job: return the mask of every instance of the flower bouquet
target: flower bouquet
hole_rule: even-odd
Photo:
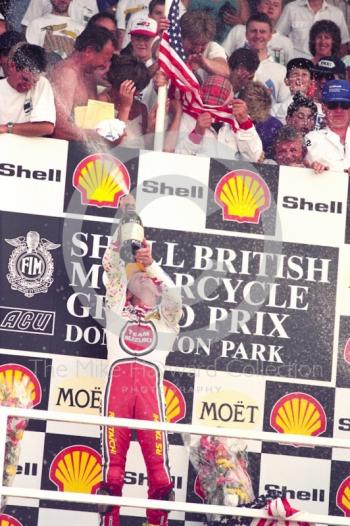
[[[5,447],[4,468],[3,479],[2,481],[4,486],[10,486],[16,474],[20,451],[20,443],[22,439],[24,431],[28,423],[27,419],[19,417],[9,417],[7,421],[7,429]],[[23,382],[18,382],[14,381],[12,385],[6,383],[0,384],[0,405],[10,407],[32,408],[33,404],[30,392],[26,387]],[[3,499],[0,507],[1,511],[6,504],[5,499]]]
[[[248,462],[246,450],[240,441],[229,438],[210,436],[201,436],[200,439],[190,446],[190,459],[198,473],[197,488],[201,492],[206,503],[227,506],[238,506],[247,504],[255,499],[250,478],[247,470]],[[212,522],[218,519],[210,515],[207,522]]]

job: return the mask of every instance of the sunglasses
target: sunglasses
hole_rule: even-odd
[[[341,109],[346,110],[350,109],[350,102],[342,101],[335,101],[331,102],[325,103],[326,107],[330,110]]]

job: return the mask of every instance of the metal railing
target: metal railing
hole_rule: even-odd
[[[296,444],[306,446],[312,446],[350,449],[350,439],[342,439],[296,435],[285,435],[272,432],[253,431],[241,429],[233,429],[212,427],[196,425],[178,424],[99,416],[17,408],[0,406],[0,475],[4,470],[4,458],[7,418],[10,416],[50,421],[85,424],[100,426],[115,426],[136,429],[158,430],[176,433],[196,435],[211,435],[284,444]],[[17,497],[87,504],[102,504],[107,505],[157,509],[161,508],[168,511],[186,512],[257,518],[270,518],[265,510],[240,507],[224,506],[168,501],[164,501],[136,498],[118,497],[72,492],[60,492],[48,490],[39,490],[27,488],[0,486],[0,497]],[[292,518],[299,522],[306,522],[333,525],[349,526],[350,522],[348,517],[315,514],[302,511]],[[289,520],[290,526],[294,523]]]

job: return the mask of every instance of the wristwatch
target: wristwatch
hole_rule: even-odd
[[[12,122],[8,122],[7,125],[7,133],[13,133],[14,123]]]

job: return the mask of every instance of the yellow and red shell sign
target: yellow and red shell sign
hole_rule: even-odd
[[[81,194],[81,200],[82,204],[93,206],[117,208],[121,197],[129,193],[131,185],[130,178],[128,171],[124,164],[115,157],[109,154],[101,153],[97,153],[88,156],[81,160],[74,170],[73,177],[73,185]]]
[[[7,386],[9,391],[15,393],[18,391],[30,399],[33,407],[37,406],[41,402],[42,394],[41,386],[37,377],[31,370],[24,366],[14,363],[8,363],[0,366],[0,384]]]
[[[292,392],[282,397],[277,401],[272,409],[270,417],[270,424],[278,433],[293,434],[312,436],[317,436],[323,433],[326,429],[327,422],[325,412],[319,401],[312,396],[308,394],[300,392]]]
[[[337,491],[336,497],[336,501],[337,507],[341,509],[346,517],[350,517],[350,476],[343,480]]]
[[[93,448],[83,445],[78,444],[66,448],[56,455],[51,464],[50,469],[50,479],[57,487],[59,491],[86,493],[95,493],[102,480],[101,455]]]
[[[185,417],[186,413],[186,403],[183,395],[177,386],[168,380],[163,380],[163,386],[165,399],[166,411],[166,421],[171,423],[175,423],[181,420]]]
[[[15,518],[9,515],[0,513],[0,526],[22,526],[24,525]]]
[[[266,183],[258,173],[243,169],[229,172],[223,176],[217,184],[215,190],[215,201],[222,209],[222,213],[224,221],[235,221],[241,223],[259,223],[261,214],[270,207],[271,198],[269,189]]]

